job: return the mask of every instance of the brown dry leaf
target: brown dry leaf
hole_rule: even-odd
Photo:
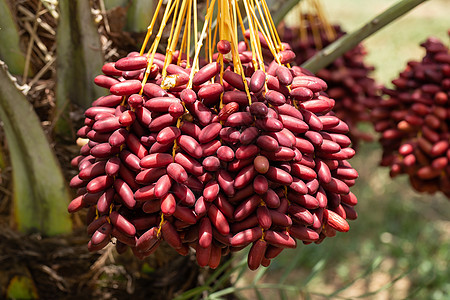
[[[107,16],[110,28],[109,37],[116,45],[120,45],[122,49],[123,48],[129,48],[136,49],[136,45],[137,45],[142,41],[138,41],[132,37],[132,36],[129,32],[123,31],[123,29],[126,23],[127,13],[127,8],[122,7],[118,7],[114,8],[107,11]]]

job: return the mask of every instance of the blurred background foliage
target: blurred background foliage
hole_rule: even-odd
[[[423,48],[418,46],[430,36],[435,36],[448,45],[449,38],[447,31],[450,27],[450,20],[447,15],[450,10],[450,1],[444,0],[431,0],[423,3],[408,13],[366,39],[363,43],[368,52],[366,63],[375,66],[374,77],[381,84],[389,85],[391,80],[397,77],[399,72],[404,69],[408,60],[420,60],[425,53]],[[366,22],[398,1],[392,0],[366,1],[363,6],[359,0],[322,0],[323,5],[331,22],[340,24],[349,33],[358,28]],[[286,22],[295,22],[295,10],[286,17]]]

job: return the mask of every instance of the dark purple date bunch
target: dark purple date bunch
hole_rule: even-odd
[[[399,78],[393,80],[394,89],[384,88],[383,92],[389,98],[379,103],[372,113],[372,117],[376,131],[381,133],[380,142],[383,148],[382,166],[390,166],[390,176],[394,177],[400,174],[408,174],[411,184],[416,191],[427,193],[434,193],[440,190],[450,199],[450,134],[449,130],[450,124],[450,55],[449,50],[442,42],[435,38],[430,38],[420,45],[425,48],[426,53],[421,62],[411,60],[404,71],[400,73]]]
[[[328,86],[327,93],[329,97],[335,100],[335,106],[333,110],[339,118],[346,122],[350,129],[349,135],[355,148],[361,140],[370,141],[374,138],[369,134],[359,130],[357,125],[363,122],[370,123],[370,109],[375,106],[380,99],[380,90],[375,81],[369,74],[375,69],[365,63],[364,59],[367,54],[362,44],[360,44],[349,51],[325,68],[318,71],[316,75],[327,82]],[[296,27],[285,27],[279,30],[281,39],[291,44],[292,49],[296,55],[295,64],[300,65],[309,59],[321,49],[327,46],[345,34],[339,25],[332,25],[334,35],[332,35],[327,31],[325,26],[317,17],[313,17],[316,23],[312,27],[310,22],[311,16],[303,16],[302,23],[306,25],[305,31],[306,37],[301,37],[302,31]]]
[[[274,61],[265,65],[265,71],[254,69],[251,52],[240,42],[239,55],[245,80],[237,73],[231,61],[225,59],[222,67],[218,62],[204,63],[192,79],[192,89],[188,87],[191,69],[175,54],[171,62],[166,65],[166,78],[162,78],[165,56],[157,53],[147,81],[141,86],[148,58],[133,52],[114,63],[104,64],[103,75],[96,76],[95,83],[110,90],[110,95],[97,99],[85,113],[85,126],[78,131],[78,136],[88,140],[71,164],[80,171],[69,183],[79,194],[69,205],[69,213],[88,207],[87,232],[92,236],[87,248],[92,251],[102,250],[114,237],[119,254],[129,247],[137,257],[144,258],[154,252],[163,240],[183,256],[194,250],[199,265],[217,268],[222,256],[249,246],[248,265],[251,270],[267,265],[285,248],[295,248],[298,242],[319,244],[324,239],[349,230],[348,220],[356,219],[356,197],[350,190],[358,175],[348,161],[356,152],[349,146],[348,125],[332,112],[335,101],[326,95],[327,83],[299,67],[285,67],[296,57],[289,48],[278,53],[279,64]],[[218,51],[226,57],[231,49],[229,41],[222,40],[217,45]]]

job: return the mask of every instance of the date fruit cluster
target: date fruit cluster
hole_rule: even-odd
[[[354,48],[347,52],[325,68],[318,71],[316,75],[327,82],[328,86],[327,92],[328,96],[336,101],[335,106],[333,110],[339,118],[345,121],[348,125],[350,129],[349,135],[355,148],[361,140],[370,141],[374,138],[369,134],[358,130],[358,124],[361,122],[370,122],[370,109],[373,108],[380,99],[380,89],[376,84],[374,79],[370,77],[370,73],[375,69],[364,62],[364,58],[367,54],[363,46],[360,44]],[[311,27],[310,16],[304,16],[305,30],[306,38],[301,38],[302,31],[296,27],[285,27],[280,31],[282,39],[291,44],[292,48],[296,55],[295,64],[300,65],[310,58],[320,50],[319,46],[324,48],[345,34],[338,24],[333,26],[334,35],[330,35],[325,29],[325,25],[316,18],[312,18],[317,22]]]
[[[426,53],[421,62],[415,61],[408,62],[405,70],[401,72],[399,78],[393,80],[394,89],[384,88],[383,92],[389,98],[379,102],[378,106],[371,112],[375,130],[381,133],[380,142],[383,148],[381,166],[390,166],[390,172],[391,178],[400,174],[407,174],[414,189],[420,192],[433,193],[440,191],[450,198],[450,144],[450,100],[450,56],[449,49],[436,38],[430,38],[420,45],[425,48]]]
[[[97,99],[85,113],[85,126],[78,131],[78,136],[88,140],[72,163],[80,171],[70,182],[71,187],[77,189],[78,196],[69,205],[69,213],[89,207],[87,230],[91,237],[87,248],[92,251],[103,249],[114,236],[119,253],[130,247],[137,257],[143,258],[154,252],[163,239],[181,255],[187,255],[193,248],[199,265],[217,268],[222,256],[250,245],[248,265],[252,271],[261,265],[266,266],[285,248],[295,248],[298,242],[319,244],[323,239],[350,230],[346,219],[355,220],[357,199],[350,189],[358,175],[348,161],[356,152],[349,146],[348,125],[333,113],[334,100],[325,95],[326,83],[300,67],[289,68],[284,65],[296,58],[289,48],[278,53],[279,62],[266,63],[265,71],[255,70],[252,60],[252,52],[247,50],[244,43],[239,43],[239,55],[243,73],[236,73],[232,61],[227,60],[231,47],[228,41],[222,40],[216,45],[224,64],[216,62],[204,63],[192,79],[192,88],[188,88],[191,70],[184,61],[177,65],[177,52],[168,64],[164,55],[156,54],[152,67],[147,68],[149,59],[136,53],[103,66],[103,75],[96,76],[95,83],[109,90],[111,94]],[[161,75],[165,67],[167,77]],[[146,71],[148,80],[143,83]]]

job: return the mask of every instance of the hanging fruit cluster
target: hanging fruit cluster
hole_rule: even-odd
[[[376,131],[381,133],[380,142],[383,148],[382,166],[390,166],[390,173],[391,177],[401,174],[408,174],[412,185],[418,192],[434,193],[441,190],[447,197],[450,197],[450,131],[450,55],[449,50],[442,42],[435,38],[430,38],[420,45],[425,48],[426,54],[421,62],[409,61],[406,68],[398,78],[392,81],[394,85],[393,89],[384,88],[383,92],[390,98],[383,101],[372,111],[372,117]]]
[[[168,1],[160,29],[148,53],[143,54],[154,23],[150,25],[148,34],[141,51],[104,66],[103,73],[96,78],[96,83],[110,90],[110,95],[97,99],[85,113],[85,126],[78,131],[79,136],[88,140],[72,163],[80,171],[69,184],[78,190],[78,197],[69,204],[70,213],[89,206],[88,233],[92,236],[87,248],[92,251],[102,249],[114,236],[119,253],[130,247],[137,257],[143,258],[154,252],[163,239],[183,256],[194,248],[199,266],[217,267],[223,255],[251,245],[247,261],[250,269],[266,266],[285,248],[296,248],[297,240],[306,243],[319,243],[325,238],[350,229],[346,219],[356,219],[356,198],[350,189],[358,175],[348,162],[355,153],[347,136],[348,126],[331,112],[335,101],[325,95],[326,83],[300,67],[289,67],[288,63],[295,59],[295,54],[280,42],[265,1],[243,1],[249,26],[245,41],[238,42],[238,24],[244,30],[240,11],[236,1],[218,0],[216,32],[211,29],[215,0],[210,2],[201,36],[197,38],[196,1]],[[171,15],[174,20],[165,56],[156,52],[161,33]],[[191,26],[196,42],[194,57],[190,57]],[[273,62],[263,61],[262,49],[272,52]],[[186,20],[181,46],[177,47],[183,20]],[[199,55],[204,41],[206,50],[204,60]]]
[[[379,89],[374,80],[368,75],[375,69],[364,62],[364,58],[367,53],[361,44],[352,49],[325,68],[318,71],[316,75],[327,82],[328,86],[327,92],[328,96],[337,102],[333,110],[339,118],[346,122],[350,129],[349,135],[355,148],[360,140],[371,141],[373,136],[357,129],[358,125],[362,122],[370,122],[370,110],[380,100]],[[323,48],[327,46],[345,34],[339,25],[331,25],[325,16],[320,1],[303,1],[298,5],[301,11],[299,27],[280,27],[280,35],[282,40],[288,42],[296,55],[295,64],[300,65],[306,61]]]

